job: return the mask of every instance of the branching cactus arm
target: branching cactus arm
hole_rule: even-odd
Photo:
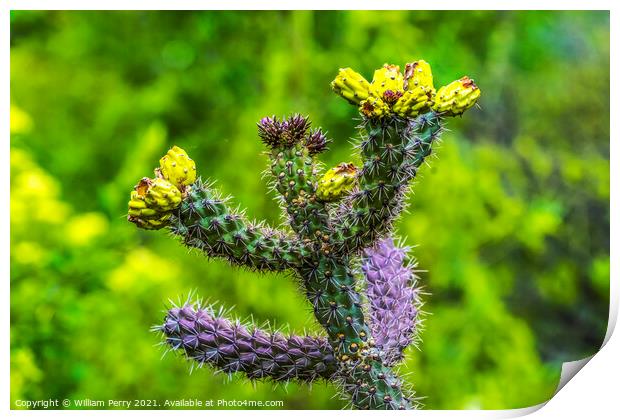
[[[331,194],[333,185],[323,187],[317,180],[317,155],[326,148],[327,140],[320,131],[309,132],[310,122],[302,116],[296,115],[282,121],[274,117],[263,118],[258,126],[260,138],[267,146],[271,160],[270,168],[274,179],[274,189],[280,193],[289,217],[291,227],[303,242],[303,247],[307,254],[306,260],[296,268],[303,281],[307,297],[312,304],[316,318],[327,331],[331,344],[339,355],[347,357],[356,357],[365,346],[371,332],[365,322],[361,307],[361,297],[355,287],[355,280],[347,256],[334,257],[332,238],[332,229],[327,208],[328,203],[339,195]]]
[[[336,373],[338,366],[330,346],[325,338],[308,336],[286,336],[280,333],[272,333],[258,328],[246,326],[239,322],[231,321],[222,314],[218,314],[210,307],[198,303],[188,303],[168,310],[163,324],[154,329],[164,333],[166,344],[175,350],[181,350],[187,358],[197,363],[199,367],[207,364],[222,372],[228,373],[243,372],[250,379],[271,379],[275,381],[283,381],[296,380],[306,382],[321,379],[329,380]]]
[[[403,208],[409,184],[441,132],[443,118],[461,114],[476,103],[481,92],[470,78],[465,77],[435,91],[429,65],[422,60],[406,65],[404,76],[395,65],[386,65],[376,71],[372,84],[350,69],[342,69],[332,86],[337,93],[358,107],[363,118],[363,138],[359,148],[364,164],[359,170],[347,162],[329,170],[319,179],[317,155],[326,148],[327,140],[320,130],[310,131],[309,119],[296,115],[284,120],[265,118],[259,122],[259,135],[269,150],[274,189],[280,194],[291,230],[284,232],[248,222],[240,211],[235,211],[208,185],[196,178],[196,165],[181,148],[175,147],[161,160],[154,179],[144,178],[132,192],[129,204],[129,221],[144,229],[168,228],[188,246],[200,249],[208,256],[225,258],[232,263],[254,269],[293,270],[302,281],[317,320],[325,329],[327,338],[284,336],[246,327],[215,315],[206,308],[188,305],[171,309],[161,330],[172,348],[183,349],[188,358],[227,372],[245,372],[249,377],[309,381],[323,377],[340,384],[355,408],[382,409],[415,409],[411,392],[404,391],[402,382],[392,368],[415,336],[418,323],[419,304],[411,270],[403,266],[403,250],[394,247],[391,241],[377,242],[380,238],[390,236],[392,223]],[[355,275],[357,258],[364,248],[369,248],[364,265],[369,314],[365,314]]]
[[[160,161],[160,166],[155,170],[156,178],[143,178],[131,193],[128,219],[139,227],[152,230],[167,227],[189,247],[199,249],[208,256],[225,258],[232,264],[245,266],[252,269],[278,271],[294,268],[303,260],[303,251],[298,245],[298,241],[293,236],[269,227],[262,223],[256,224],[249,222],[241,212],[230,208],[228,204],[229,199],[221,197],[211,186],[196,178],[196,167],[193,161],[182,148],[175,146]]]
[[[273,187],[281,196],[291,227],[303,241],[319,240],[329,232],[330,224],[324,202],[318,200],[316,195],[317,179],[317,163],[313,157],[327,148],[328,141],[324,134],[319,130],[310,131],[310,120],[300,115],[295,115],[282,121],[275,117],[264,117],[258,125],[259,136],[267,147],[270,160],[270,170],[273,180]]]
[[[281,271],[297,267],[304,258],[304,251],[294,236],[272,228],[263,223],[250,223],[241,212],[231,209],[227,204],[228,200],[223,198],[208,185],[198,179],[187,192],[182,204],[174,210],[170,218],[170,231],[180,237],[187,246],[199,249],[211,257],[224,257],[232,264],[260,270]]]
[[[466,76],[435,91],[430,65],[421,59],[406,65],[404,76],[397,66],[387,64],[375,71],[371,84],[363,76],[349,68],[341,70],[332,84],[334,91],[351,103],[358,106],[364,120],[360,128],[362,139],[359,146],[363,164],[358,176],[359,189],[344,200],[340,210],[335,233],[341,252],[346,253],[357,252],[370,245],[390,231],[393,222],[403,209],[410,184],[420,166],[431,152],[433,143],[439,138],[445,117],[460,115],[475,104],[480,95],[480,91],[473,81]]]

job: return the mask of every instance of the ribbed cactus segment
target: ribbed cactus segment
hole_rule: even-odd
[[[317,321],[325,328],[335,352],[344,360],[358,357],[361,351],[368,346],[370,331],[364,320],[360,295],[356,290],[356,280],[350,268],[350,260],[338,260],[319,252],[312,259],[299,268],[298,272],[303,279],[307,298],[312,304]]]
[[[415,176],[420,165],[431,152],[433,142],[438,139],[442,128],[438,114],[431,112],[412,120],[393,119],[389,122],[383,121],[375,123],[368,121],[360,148],[364,163],[358,176],[359,190],[345,199],[341,207],[335,233],[341,246],[339,252],[345,253],[354,252],[371,245],[380,237],[388,233],[394,220],[401,212],[405,204],[405,196],[409,189],[410,182]]]
[[[415,286],[415,277],[413,271],[404,262],[408,248],[399,248],[394,245],[393,239],[389,238],[380,241],[372,248],[366,250],[362,266],[366,281],[366,292],[369,303],[369,322],[374,340],[377,348],[384,352],[383,360],[392,364],[402,359],[404,350],[413,340],[416,333],[416,326],[418,322],[418,312],[420,304],[418,292]]]
[[[271,170],[274,180],[274,189],[279,192],[284,202],[290,225],[302,241],[304,249],[309,253],[303,263],[296,268],[303,280],[306,291],[306,295],[312,304],[317,321],[326,329],[330,342],[338,356],[346,358],[358,356],[360,351],[366,347],[370,332],[365,322],[361,304],[361,298],[355,287],[356,280],[350,269],[350,263],[347,256],[333,258],[332,228],[325,203],[317,197],[317,170],[313,154],[309,148],[313,133],[308,136],[309,122],[296,115],[282,121],[272,118],[259,122],[259,135],[270,148]]]
[[[195,361],[200,366],[209,365],[225,373],[243,372],[251,379],[263,379],[267,378],[279,381],[295,380],[308,382],[320,379],[329,380],[337,370],[338,366],[331,348],[325,339],[311,336],[286,336],[280,333],[272,333],[253,327],[248,327],[238,322],[234,322],[221,315],[216,315],[211,308],[195,303],[169,309],[162,325],[157,328],[165,334],[165,342],[174,349],[182,351],[188,359]]]
[[[353,406],[358,409],[383,410],[403,410],[415,408],[412,398],[403,388],[402,382],[390,368],[381,362],[381,358],[375,351],[364,358],[350,363],[339,371],[344,389],[351,396]]]
[[[316,193],[317,183],[317,170],[313,159],[307,147],[301,144],[290,146],[275,148],[271,150],[271,171],[274,181],[273,187],[281,195],[292,229],[303,239],[314,239],[323,237],[328,231],[329,224],[327,211],[324,203],[317,199]]]
[[[224,257],[231,263],[261,270],[284,270],[298,266],[303,260],[303,249],[299,247],[295,239],[264,225],[255,225],[246,220],[242,213],[229,208],[227,201],[199,179],[190,188],[180,207],[174,211],[170,221],[171,231],[180,237],[187,246],[199,249],[210,257]]]

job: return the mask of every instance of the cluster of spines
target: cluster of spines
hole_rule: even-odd
[[[274,116],[262,118],[258,124],[258,132],[259,136],[268,148],[275,149],[282,147],[289,148],[297,144],[301,144],[307,148],[311,155],[315,155],[326,150],[330,141],[326,136],[321,129],[316,129],[310,130],[310,122],[308,118],[298,114],[296,114],[286,119],[279,119]]]
[[[187,192],[187,196],[179,207],[175,210],[171,219],[171,232],[181,237],[188,247],[199,249],[210,257],[223,257],[233,264],[261,270],[272,270],[280,271],[296,267],[304,260],[304,249],[299,247],[295,238],[288,236],[265,225],[257,225],[248,221],[241,212],[230,209],[226,199],[222,198],[211,188],[198,179]]]
[[[231,321],[222,314],[216,314],[211,307],[204,306],[197,302],[173,307],[167,311],[164,323],[154,328],[163,333],[167,344],[174,350],[181,350],[189,360],[196,362],[198,366],[209,365],[219,371],[230,374],[241,371],[250,379],[271,379],[275,381],[289,381],[293,380],[308,382],[320,379],[329,380],[337,371],[338,365],[330,346],[326,340],[321,337],[288,335],[277,332],[272,333],[255,327],[249,327],[239,322]]]
[[[408,347],[415,338],[420,320],[418,316],[421,304],[413,269],[404,262],[408,248],[399,248],[395,246],[392,238],[387,238],[380,241],[372,248],[366,250],[363,260],[362,268],[366,281],[366,293],[369,305],[369,322],[376,347],[384,353],[382,359],[391,365],[403,359],[403,350]]]

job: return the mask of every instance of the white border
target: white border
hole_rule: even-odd
[[[452,0],[419,1],[405,0],[378,1],[364,0],[317,1],[301,0],[293,2],[285,0],[272,0],[260,2],[245,0],[231,0],[224,2],[210,2],[198,0],[176,0],[172,2],[168,0],[132,1],[120,0],[6,0],[6,9],[81,10],[198,10],[206,9],[213,10],[353,10],[464,10],[613,10],[613,0],[562,0],[539,1],[531,0],[503,0],[489,9],[489,1],[479,0],[464,1]]]
[[[611,219],[611,304],[609,324],[604,347],[583,369],[576,378],[570,381],[546,404],[519,410],[479,411],[419,411],[412,413],[381,413],[382,416],[409,416],[422,419],[441,418],[476,419],[517,417],[528,414],[535,419],[550,419],[592,416],[597,419],[613,418],[619,414],[618,381],[620,374],[620,340],[612,334],[617,319],[620,290],[618,267],[615,262],[619,261],[618,249],[620,234],[616,219]],[[247,1],[212,2],[192,0],[151,0],[147,2],[120,0],[7,0],[0,4],[3,24],[0,28],[0,38],[4,47],[1,70],[7,93],[10,87],[10,9],[82,10],[103,10],[140,9],[163,10],[202,9],[206,7],[215,10],[310,9],[317,10],[338,9],[347,10],[360,9],[381,10],[385,9],[454,10],[488,9],[489,2],[481,0],[434,1],[430,2],[394,0],[387,2],[375,2],[364,0],[348,0],[335,2],[298,0],[292,5],[290,1],[280,0],[259,3]],[[619,214],[618,197],[618,153],[617,109],[620,95],[618,82],[612,76],[620,74],[618,63],[618,46],[619,2],[597,0],[583,1],[569,0],[559,1],[509,0],[493,5],[495,10],[611,10],[611,139],[617,139],[611,142],[611,214]],[[10,96],[6,95],[0,105],[0,128],[2,134],[4,153],[0,154],[0,195],[2,199],[0,229],[3,235],[0,247],[2,255],[2,295],[6,299],[2,308],[4,328],[0,357],[3,361],[2,367],[1,390],[2,411],[7,412],[10,405],[10,367],[9,344],[10,340],[9,269],[10,248],[9,229],[9,130]],[[9,416],[17,418],[82,418],[86,415],[96,419],[106,419],[113,415],[123,419],[147,416],[154,419],[167,419],[176,415],[208,417],[245,418],[249,415],[256,419],[290,418],[290,411],[236,411],[212,411],[193,414],[186,411],[90,411],[86,414],[82,411],[9,411]],[[341,418],[375,417],[377,413],[353,411],[299,411],[294,414],[302,418],[334,414]]]

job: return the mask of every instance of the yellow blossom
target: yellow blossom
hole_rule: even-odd
[[[162,178],[172,183],[178,188],[182,190],[187,186],[193,184],[196,179],[196,167],[195,163],[182,148],[174,145],[160,160],[160,167],[158,173]]]
[[[351,163],[342,163],[337,166],[327,171],[318,183],[318,187],[316,193],[318,199],[328,202],[336,201],[345,196],[352,190],[355,184],[357,172],[357,168]]]

